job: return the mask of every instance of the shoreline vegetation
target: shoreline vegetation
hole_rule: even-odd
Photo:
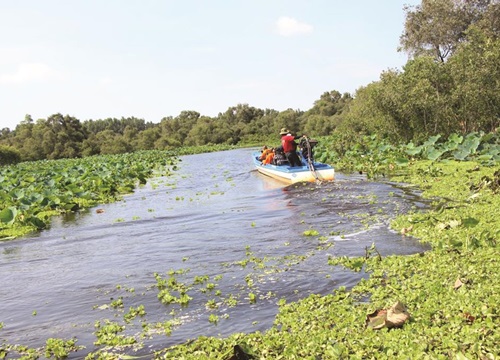
[[[158,124],[134,117],[80,120],[73,116],[56,113],[46,118],[34,119],[28,113],[15,129],[0,128],[0,241],[6,241],[48,228],[52,217],[86,209],[98,204],[114,201],[156,175],[167,175],[175,171],[180,155],[279,142],[278,131],[285,126],[297,134],[318,135],[315,160],[333,165],[338,172],[362,173],[370,180],[383,176],[394,181],[418,186],[433,203],[432,210],[398,215],[390,225],[403,236],[412,236],[432,246],[432,250],[409,256],[381,256],[375,247],[366,250],[366,256],[359,258],[329,258],[329,264],[369,273],[369,277],[350,289],[340,288],[325,296],[313,295],[294,303],[279,302],[280,310],[271,329],[263,333],[235,334],[226,338],[203,337],[144,356],[160,359],[369,359],[496,359],[500,358],[499,269],[498,243],[500,236],[500,111],[500,26],[500,3],[496,1],[423,0],[419,5],[404,7],[405,22],[399,49],[410,57],[402,69],[388,69],[380,74],[380,79],[357,89],[354,94],[326,90],[307,111],[262,109],[245,104],[233,105],[213,118],[188,109],[175,116],[164,116]],[[134,359],[135,349],[141,350],[141,341],[123,334],[129,321],[144,315],[145,309],[139,306],[129,310],[119,322],[106,320],[95,324],[96,351],[86,355],[86,359]],[[33,349],[19,344],[0,344],[0,358],[36,359],[41,357],[61,359],[82,348],[75,339],[49,339],[42,348]],[[165,302],[184,303],[190,299],[172,296],[166,279],[159,277],[157,286]],[[169,336],[176,323],[167,322],[158,324],[145,324],[142,336],[149,336],[148,331],[162,332]],[[108,306],[122,310],[123,304],[116,301]],[[10,325],[0,320],[0,333]],[[209,322],[217,324],[216,315]]]
[[[426,198],[433,199],[433,210],[400,215],[390,225],[404,236],[410,235],[432,245],[432,251],[408,256],[377,256],[376,248],[368,249],[365,258],[330,258],[329,263],[333,266],[341,265],[354,271],[364,271],[370,274],[369,278],[361,281],[351,289],[340,288],[325,296],[313,295],[294,303],[282,303],[273,327],[264,333],[236,334],[224,339],[207,337],[157,352],[156,359],[230,359],[234,354],[243,352],[254,359],[341,359],[393,358],[464,359],[498,359],[500,336],[497,330],[500,325],[498,271],[500,264],[497,245],[500,238],[500,170],[498,165],[486,166],[477,161],[441,160],[413,160],[406,163],[404,173],[392,176],[390,180],[418,186]],[[410,318],[396,329],[385,326],[373,326],[371,315],[389,308],[395,304],[401,304]],[[391,166],[395,163],[386,163],[380,169]]]
[[[153,176],[167,176],[176,170],[180,155],[223,150],[233,148],[232,146],[220,145],[214,146],[187,147],[175,151],[151,150],[112,155],[98,155],[81,158],[31,161],[0,167],[0,241],[7,241],[49,228],[52,217],[78,211],[85,211],[94,206],[119,200],[124,195],[133,192],[136,187],[143,185]]]
[[[423,196],[433,200],[432,210],[398,215],[390,225],[403,236],[412,236],[432,246],[432,250],[408,256],[380,256],[375,247],[366,250],[366,256],[358,258],[339,257],[328,259],[330,266],[342,266],[351,270],[368,272],[369,276],[350,289],[341,287],[324,296],[314,295],[293,303],[279,300],[280,309],[272,328],[264,332],[238,333],[225,338],[200,337],[183,344],[156,351],[153,356],[158,359],[229,359],[237,353],[248,358],[262,359],[413,358],[497,359],[499,354],[500,335],[497,330],[500,324],[498,301],[500,286],[498,281],[500,225],[500,169],[498,165],[498,135],[473,134],[462,138],[451,137],[445,140],[434,137],[418,148],[412,145],[391,146],[370,136],[364,138],[340,158],[334,148],[339,144],[325,137],[316,151],[316,159],[332,163],[338,170],[364,172],[369,180],[385,174],[392,181],[420,187]],[[159,165],[157,174],[166,174],[176,169],[177,155],[166,158],[164,152],[141,153],[109,158],[92,157],[80,161],[116,162],[118,168],[136,169],[137,173],[129,177],[134,185],[127,183],[118,187],[130,191],[154,173],[146,170],[143,161]],[[132,349],[140,348],[139,344],[122,334],[126,326],[113,323],[96,324],[96,345],[102,345],[100,349],[87,355],[86,359],[106,359],[135,358]],[[48,358],[63,358],[80,349],[76,339],[50,339],[42,349],[31,349],[23,345],[1,344],[0,358],[8,358],[11,354],[25,359]],[[396,303],[408,317],[394,326],[388,326],[387,314]],[[37,182],[24,177],[16,188],[18,200],[27,195],[25,189]],[[83,166],[59,160],[53,164],[70,165],[81,174],[87,174]],[[145,310],[138,307],[125,314],[130,318],[140,316]],[[185,154],[209,151],[206,147],[198,151],[194,147],[181,153]],[[112,197],[108,191],[106,200],[118,199],[119,190]],[[16,165],[33,169],[33,163]],[[13,167],[3,167],[2,171],[14,172]],[[168,324],[168,331],[175,331],[175,324]],[[5,325],[0,318],[0,335]],[[1,210],[4,227],[5,210]],[[62,206],[68,212],[76,209]]]

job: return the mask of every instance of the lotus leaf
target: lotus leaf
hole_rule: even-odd
[[[17,208],[13,207],[8,207],[10,208],[6,208],[1,211],[0,212],[0,222],[1,222],[8,225],[12,225],[14,222],[18,212]]]
[[[430,160],[434,161],[441,157],[445,152],[446,151],[435,149],[436,148],[431,148],[427,153],[427,158]]]

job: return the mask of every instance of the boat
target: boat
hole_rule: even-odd
[[[269,164],[262,164],[259,158],[261,154],[260,152],[255,152],[251,154],[255,165],[258,172],[269,177],[291,184],[301,182],[332,181],[334,180],[335,172],[333,167],[327,164],[316,162],[310,159],[305,159],[299,150],[300,157],[302,161],[302,166],[296,166],[292,167],[287,163],[281,165]]]

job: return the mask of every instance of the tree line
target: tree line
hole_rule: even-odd
[[[204,116],[195,111],[183,111],[175,117],[164,117],[158,124],[135,118],[113,118],[81,121],[69,115],[55,114],[45,119],[34,120],[28,115],[13,130],[6,128],[0,130],[0,165],[19,161],[81,157],[102,154],[113,154],[152,149],[172,149],[177,147],[213,144],[258,144],[270,141],[276,142],[280,128],[287,127],[295,133],[304,133],[316,136],[333,135],[342,140],[342,146],[350,147],[359,136],[375,134],[392,142],[419,142],[439,133],[445,137],[453,133],[463,134],[478,131],[488,132],[497,131],[500,121],[500,0],[423,0],[420,5],[404,7],[406,19],[399,50],[408,54],[409,59],[401,70],[389,69],[383,72],[378,80],[360,88],[353,94],[333,90],[324,92],[308,111],[289,109],[282,111],[255,108],[247,104],[233,106],[213,117]]]
[[[117,119],[113,118],[81,121],[69,115],[55,114],[45,119],[33,120],[29,115],[12,131],[6,127],[0,131],[0,144],[4,149],[3,156],[8,150],[18,154],[17,160],[32,160],[70,158],[104,154],[114,154],[153,149],[174,149],[179,147],[215,144],[258,144],[265,140],[279,142],[279,129],[286,126],[295,131],[305,131],[316,134],[329,133],[336,127],[335,121],[345,107],[353,98],[347,93],[343,95],[336,91],[324,93],[312,109],[306,112],[290,109],[282,112],[270,109],[260,109],[244,104],[231,107],[216,117],[204,116],[195,111],[182,111],[177,117],[165,117],[157,124],[133,117]],[[311,121],[303,120],[311,115]]]

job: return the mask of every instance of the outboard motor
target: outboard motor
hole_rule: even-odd
[[[303,137],[300,141],[299,146],[303,156],[308,162],[313,162],[313,148],[317,145],[318,141],[314,139],[308,139],[307,137]]]

